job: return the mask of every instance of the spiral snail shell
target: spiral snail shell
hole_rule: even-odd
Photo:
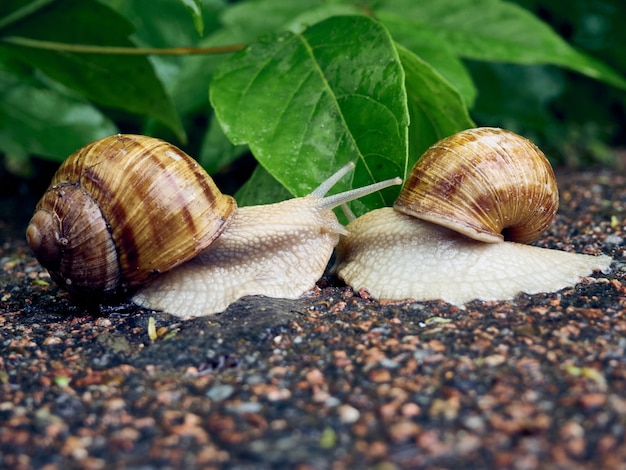
[[[295,298],[312,288],[323,273],[340,236],[346,232],[335,216],[332,208],[402,181],[396,178],[331,196],[325,195],[355,164],[345,165],[309,195],[275,204],[237,208],[233,197],[222,194],[209,176],[193,159],[171,144],[155,138],[135,135],[116,135],[96,141],[75,152],[61,165],[36,209],[26,232],[28,242],[35,255],[57,284],[77,297],[92,302],[128,294],[140,306],[164,311],[184,318],[217,313],[242,296],[249,295]]]
[[[500,242],[505,239],[521,243],[530,243],[538,239],[552,221],[558,209],[558,192],[555,175],[547,159],[541,150],[530,141],[512,132],[494,128],[478,128],[460,132],[436,143],[425,152],[413,168],[394,206],[398,211],[454,230],[474,239],[485,242]]]
[[[38,204],[26,232],[27,240],[36,257],[57,284],[78,297],[92,300],[125,294],[146,282],[157,274],[168,270],[192,258],[208,246],[228,225],[236,210],[234,198],[222,194],[212,180],[194,160],[175,146],[158,139],[137,135],[116,135],[93,142],[73,153],[57,170],[48,189]]]
[[[495,128],[480,128],[467,130],[444,139],[433,145],[415,165],[393,208],[385,208],[372,211],[353,221],[346,228],[350,233],[337,245],[338,276],[356,290],[365,289],[376,299],[442,300],[461,306],[472,300],[507,300],[522,292],[530,293],[553,292],[576,283],[594,270],[607,270],[611,262],[611,257],[574,254],[522,244],[535,240],[552,221],[558,206],[558,194],[554,173],[542,152],[527,140],[511,132]]]

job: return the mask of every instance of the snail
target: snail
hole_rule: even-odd
[[[269,205],[237,208],[234,198],[222,194],[208,174],[190,157],[172,144],[152,137],[120,134],[98,140],[76,151],[59,167],[48,189],[37,206],[26,232],[27,240],[36,257],[59,286],[81,300],[97,302],[128,296],[140,306],[164,311],[184,318],[220,312],[243,295],[260,295],[295,298],[312,288],[322,275],[341,234],[347,233],[332,211],[334,207],[400,182],[397,178],[331,196],[323,197],[355,164],[346,165],[307,196]]]
[[[391,300],[412,299],[419,301],[441,299],[459,307],[473,300],[508,300],[520,293],[553,292],[572,285],[595,270],[607,271],[612,260],[607,256],[594,256],[571,253],[528,245],[537,239],[553,220],[558,207],[558,193],[555,176],[547,159],[540,149],[522,136],[498,128],[479,128],[466,130],[444,139],[431,146],[414,166],[393,207],[374,210],[349,223],[346,228],[350,232],[337,246],[337,275],[355,290],[366,289],[374,298]]]
[[[80,149],[67,158],[54,175],[49,187],[38,204],[26,232],[27,241],[39,262],[45,267],[58,285],[80,299],[94,300],[125,295],[162,271],[166,271],[196,255],[210,244],[226,227],[234,215],[236,204],[233,198],[221,194],[215,184],[193,160],[177,148],[159,139],[130,135],[115,135],[94,142]]]

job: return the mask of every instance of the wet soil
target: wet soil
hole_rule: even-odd
[[[551,295],[521,295],[511,302],[472,302],[463,310],[442,302],[380,303],[345,287],[334,277],[325,277],[308,297],[295,301],[251,297],[239,300],[221,315],[181,322],[174,317],[125,304],[109,305],[96,312],[84,310],[58,289],[28,251],[22,235],[35,200],[4,197],[0,207],[0,468],[32,469],[296,468],[300,469],[399,468],[625,469],[626,461],[626,176],[604,170],[558,174],[562,205],[556,220],[538,245],[564,250],[613,256],[615,260],[610,274],[597,273],[575,286]]]

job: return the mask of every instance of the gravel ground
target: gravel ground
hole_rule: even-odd
[[[345,288],[334,277],[323,278],[313,295],[298,301],[243,298],[221,315],[181,322],[172,317],[126,305],[109,306],[98,312],[86,312],[57,289],[27,250],[22,234],[34,202],[7,198],[0,203],[0,231],[7,235],[0,249],[0,468],[23,469],[283,468],[312,469],[375,468],[626,469],[626,177],[602,170],[559,175],[562,205],[556,220],[539,245],[590,254],[607,253],[617,261],[608,275],[597,274],[574,287],[549,295],[522,295],[511,302],[471,302],[464,311],[441,302],[382,304]],[[155,340],[149,337],[150,320],[156,323]]]

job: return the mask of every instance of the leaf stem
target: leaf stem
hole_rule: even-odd
[[[204,54],[216,54],[234,52],[242,49],[246,46],[242,44],[206,47],[185,47],[163,48],[120,47],[114,46],[103,46],[80,44],[72,44],[55,42],[15,36],[0,38],[0,41],[11,44],[28,47],[49,50],[64,52],[118,55],[181,55]]]

